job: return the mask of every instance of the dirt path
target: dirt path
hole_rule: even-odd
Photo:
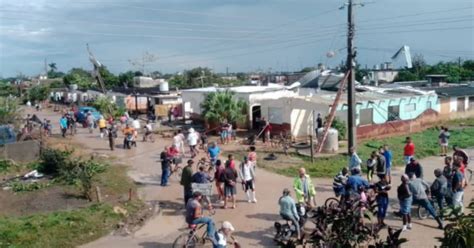
[[[98,133],[91,135],[79,128],[78,134],[73,139],[87,146],[91,152],[97,152],[116,157],[118,161],[130,167],[129,175],[137,182],[143,184],[139,193],[145,201],[158,201],[163,211],[134,234],[126,237],[112,236],[107,236],[83,246],[84,248],[115,247],[170,247],[175,238],[184,230],[185,224],[182,207],[183,195],[182,188],[175,179],[171,177],[171,186],[165,187],[159,187],[161,168],[157,161],[159,153],[170,141],[158,139],[154,144],[138,142],[138,149],[124,150],[117,145],[117,149],[113,152],[108,149],[107,140],[98,138]],[[244,247],[274,247],[275,245],[272,240],[273,226],[274,221],[279,220],[277,201],[283,189],[292,187],[292,179],[266,171],[262,169],[257,169],[257,204],[247,203],[241,189],[238,187],[238,202],[237,209],[223,210],[219,209],[213,218],[218,225],[225,220],[231,221],[236,229],[235,235]],[[438,243],[435,237],[442,236],[442,231],[436,229],[436,222],[431,219],[421,221],[414,218],[414,229],[401,235],[410,241],[402,247],[432,247]],[[333,196],[332,185],[332,179],[313,178],[316,187],[318,204],[322,204],[327,198]],[[430,157],[420,161],[424,168],[426,179],[431,182],[434,177],[432,172],[436,168],[442,167],[442,157]],[[396,198],[396,190],[392,189],[390,193],[390,206],[388,212],[387,223],[397,228],[401,227],[401,220],[393,216],[392,212],[398,209],[398,202]],[[40,117],[50,118],[54,124],[58,123],[59,117],[55,114],[43,112]],[[393,182],[394,188],[399,185],[401,170],[397,169],[393,173]],[[466,189],[465,206],[473,196],[472,186]],[[474,150],[470,148],[469,153],[474,155]]]

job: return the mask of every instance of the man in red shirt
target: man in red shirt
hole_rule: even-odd
[[[410,163],[410,159],[414,156],[415,152],[415,145],[412,141],[411,137],[406,137],[406,144],[404,148],[404,159],[406,164],[408,164]]]

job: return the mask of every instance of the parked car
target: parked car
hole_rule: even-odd
[[[89,113],[90,112],[96,121],[100,119],[101,114],[96,108],[92,107],[80,107],[76,113],[76,120],[80,123],[84,123],[86,119],[87,113]]]
[[[16,134],[12,127],[7,125],[0,125],[0,145],[3,145],[16,142],[17,140]]]

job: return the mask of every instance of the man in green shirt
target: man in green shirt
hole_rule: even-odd
[[[281,196],[279,200],[280,210],[280,215],[283,219],[291,221],[295,225],[297,232],[298,240],[300,239],[300,235],[299,216],[297,212],[295,203],[293,199],[291,198],[289,189],[284,189],[282,197]]]
[[[296,194],[296,198],[298,203],[305,203],[311,206],[313,206],[313,202],[316,192],[315,193],[315,188],[311,180],[310,176],[306,174],[305,168],[300,168],[299,171],[299,176],[294,179],[294,187]]]
[[[187,164],[183,169],[181,178],[180,183],[183,187],[184,191],[184,200],[185,206],[190,198],[192,197],[192,185],[191,187],[192,181],[192,177],[193,173],[192,166],[194,162],[192,159],[188,160]]]

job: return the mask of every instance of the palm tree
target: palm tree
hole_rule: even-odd
[[[203,115],[205,120],[211,122],[222,122],[227,121],[231,123],[239,121],[244,121],[247,115],[247,106],[246,102],[235,98],[234,93],[228,90],[220,92],[214,92],[209,94],[201,105],[203,111]]]
[[[56,62],[55,64],[54,62],[47,65],[50,67],[50,71],[54,72],[55,71],[57,70]]]

